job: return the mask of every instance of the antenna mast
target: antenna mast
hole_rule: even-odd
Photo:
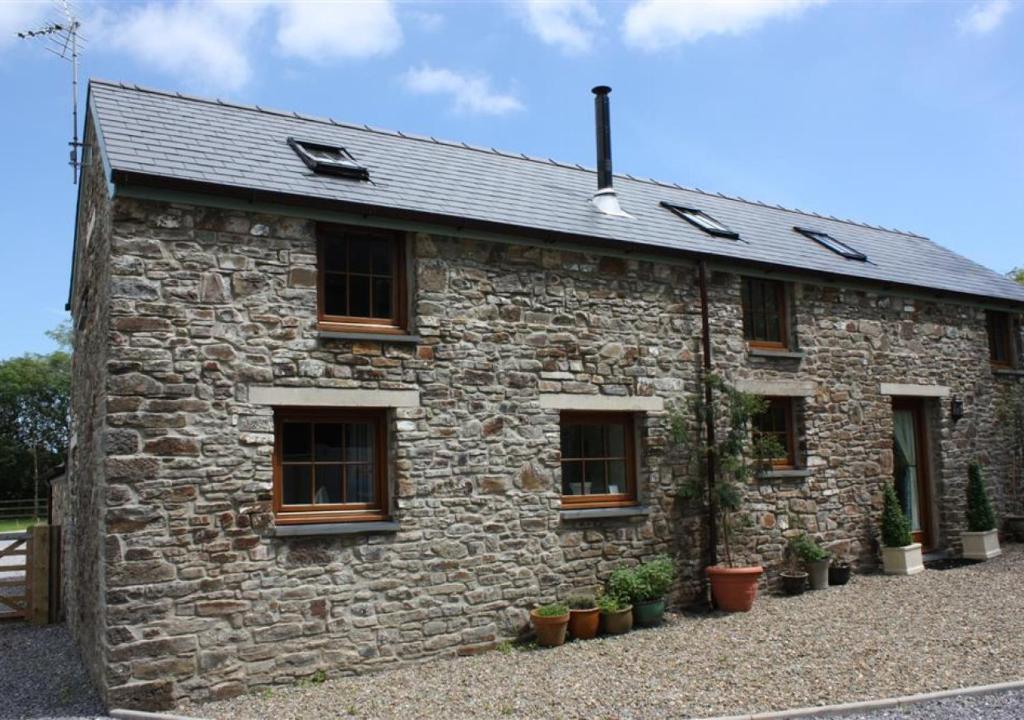
[[[80,168],[79,149],[82,145],[78,136],[78,110],[77,106],[78,88],[78,67],[79,47],[84,44],[84,39],[79,34],[80,23],[69,0],[57,0],[56,4],[63,15],[63,20],[59,22],[49,22],[36,29],[19,32],[18,36],[23,39],[32,39],[39,38],[49,42],[44,49],[71,63],[72,70],[72,109],[73,129],[69,162],[73,173],[73,183],[77,183]]]

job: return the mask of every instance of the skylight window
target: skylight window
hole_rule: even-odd
[[[359,164],[345,148],[300,140],[289,137],[288,143],[310,169],[317,173],[326,174],[361,180],[369,180],[369,175],[367,169]]]
[[[834,238],[825,232],[799,227],[794,227],[794,230],[807,237],[817,242],[832,251],[845,258],[854,260],[863,261],[867,261],[867,256],[848,245]]]
[[[661,205],[705,232],[714,236],[733,239],[737,239],[740,235],[717,220],[701,210],[681,206],[662,201]]]

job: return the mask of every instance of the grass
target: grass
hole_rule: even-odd
[[[0,519],[0,532],[17,532],[28,528],[42,521],[40,518],[29,518],[16,518]]]

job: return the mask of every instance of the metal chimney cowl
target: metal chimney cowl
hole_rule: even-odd
[[[595,99],[595,118],[598,189],[592,197],[591,201],[600,212],[607,215],[621,217],[632,217],[620,207],[617,195],[613,187],[609,102],[608,98],[611,88],[607,86],[597,86],[592,89]]]

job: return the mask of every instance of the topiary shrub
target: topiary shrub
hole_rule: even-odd
[[[969,532],[986,532],[996,528],[996,520],[987,494],[985,482],[983,478],[980,464],[976,462],[971,462],[968,469],[969,480],[967,490],[967,523]]]
[[[904,547],[913,543],[909,521],[902,509],[894,487],[891,483],[886,483],[884,490],[884,501],[881,525],[882,544],[887,547]]]

